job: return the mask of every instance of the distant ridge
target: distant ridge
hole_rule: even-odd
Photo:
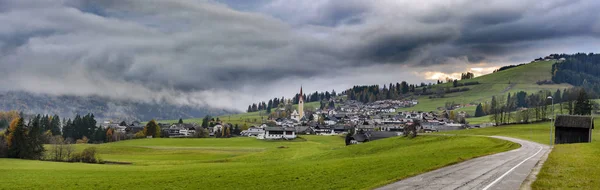
[[[206,115],[219,115],[236,113],[238,112],[220,109],[208,108],[198,108],[190,106],[182,106],[167,104],[160,104],[146,103],[131,101],[113,100],[106,98],[95,96],[82,97],[78,96],[59,96],[43,94],[37,94],[20,91],[10,91],[8,92],[0,92],[0,110],[8,111],[9,110],[17,110],[32,114],[57,114],[63,118],[71,118],[78,114],[83,114],[92,113],[97,118],[101,120],[115,120],[119,121],[123,120],[132,121],[147,121],[153,119],[187,118],[202,117]]]

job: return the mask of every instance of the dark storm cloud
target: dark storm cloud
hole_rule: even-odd
[[[11,1],[0,0],[0,90],[24,90],[43,93],[78,95],[97,95],[115,98],[243,109],[247,103],[293,93],[300,84],[322,90],[347,87],[355,84],[386,83],[404,80],[419,82],[419,72],[424,70],[462,72],[468,64],[500,63],[505,64],[532,59],[550,53],[559,46],[558,50],[569,49],[565,39],[590,42],[576,47],[587,51],[597,43],[600,31],[600,17],[595,13],[600,3],[591,0],[571,1],[429,1],[425,2],[403,1],[282,1],[242,1],[231,0],[209,1],[173,0],[108,0],[104,1],[78,0],[33,0]]]

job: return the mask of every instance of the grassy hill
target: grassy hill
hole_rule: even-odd
[[[364,144],[349,146],[345,146],[343,138],[336,136],[303,136],[304,140],[291,142],[287,141],[265,141],[249,138],[215,139],[142,139],[95,145],[77,145],[77,150],[92,146],[97,148],[102,159],[112,161],[133,162],[133,165],[124,165],[65,163],[10,159],[0,159],[0,188],[21,189],[197,189],[201,187],[209,189],[283,189],[291,187],[295,189],[364,189],[377,187],[391,182],[475,157],[515,149],[519,145],[506,141],[482,137],[419,136],[413,140],[399,137],[379,140]]]
[[[492,96],[505,96],[510,93],[521,91],[529,92],[536,92],[540,90],[551,90],[562,89],[571,87],[571,85],[565,84],[539,85],[535,82],[551,79],[551,69],[554,61],[542,61],[531,63],[490,74],[477,77],[473,79],[463,80],[459,82],[467,82],[476,81],[481,84],[469,86],[469,91],[448,94],[443,98],[439,98],[431,99],[427,96],[418,97],[419,104],[414,107],[401,109],[402,110],[435,111],[439,107],[443,107],[446,102],[454,102],[460,104],[478,103],[490,101]],[[458,109],[469,112],[472,116],[475,110],[475,106],[471,106]],[[440,84],[439,87],[451,87],[452,83]]]

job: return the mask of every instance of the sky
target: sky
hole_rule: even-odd
[[[334,89],[339,92],[355,85],[386,84],[404,81],[411,83],[430,82],[448,77],[457,77],[462,72],[474,72],[476,76],[488,73],[503,65],[523,63],[554,53],[600,52],[600,1],[594,0],[442,0],[420,1],[388,0],[301,0],[223,0],[209,1],[187,0],[0,0],[0,91],[20,91],[56,95],[104,96],[114,99],[211,107],[244,111],[251,102],[264,101],[274,97],[292,97],[302,85],[305,92],[321,91]]]

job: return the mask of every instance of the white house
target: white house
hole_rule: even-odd
[[[191,128],[193,129],[185,128],[185,127],[181,129],[180,128],[179,133],[183,136],[190,136],[194,135],[195,131],[195,129]]]
[[[290,127],[267,127],[266,129],[265,127],[264,139],[292,139],[296,138],[296,136],[295,129]]]
[[[265,133],[265,132],[264,128],[251,127],[247,130],[245,130],[241,132],[241,135],[244,136],[255,137]]]
[[[215,125],[213,128],[213,132],[219,131],[223,130],[223,126],[219,124]]]
[[[326,120],[323,122],[327,125],[335,125],[337,122],[333,120]]]
[[[292,114],[291,115],[291,119],[297,121],[295,122],[299,122],[301,118],[300,119],[300,114],[296,111],[298,110],[294,110]]]
[[[334,115],[338,114],[338,112],[332,109],[333,110],[329,110],[328,113],[328,115]]]

